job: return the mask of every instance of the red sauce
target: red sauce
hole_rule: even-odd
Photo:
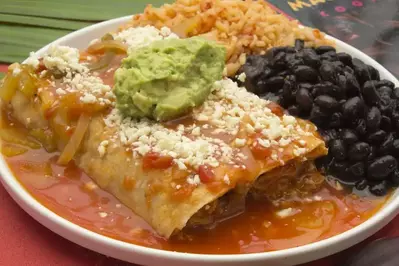
[[[284,218],[279,218],[275,212],[282,209],[266,203],[262,204],[251,202],[247,202],[247,209],[243,214],[225,221],[209,231],[201,230],[187,232],[184,237],[174,238],[168,241],[160,236],[143,220],[126,207],[120,204],[116,198],[99,188],[90,189],[91,179],[72,163],[65,167],[56,165],[56,154],[50,154],[42,150],[31,150],[25,154],[7,159],[8,163],[19,180],[30,193],[40,202],[52,211],[74,223],[95,232],[120,240],[140,245],[159,249],[186,252],[216,254],[227,254],[250,253],[277,250],[298,246],[306,244],[330,237],[355,227],[366,220],[382,206],[387,198],[359,198],[334,190],[326,185],[323,189],[316,194],[321,200],[308,203],[303,199],[284,208],[291,207],[294,215]]]
[[[28,192],[42,204],[60,216],[91,231],[124,241],[153,248],[184,252],[215,254],[230,254],[251,253],[278,250],[303,245],[333,236],[350,229],[365,221],[379,209],[385,202],[387,198],[361,198],[342,192],[337,191],[326,185],[314,195],[319,201],[307,202],[305,198],[283,207],[290,208],[292,215],[284,218],[279,217],[276,213],[282,209],[276,207],[269,203],[259,203],[248,201],[245,212],[222,223],[209,230],[192,230],[169,240],[160,237],[147,223],[118,201],[115,197],[95,186],[89,177],[72,163],[65,167],[56,164],[58,153],[49,154],[44,149],[30,150],[24,154],[6,159],[15,175]],[[109,68],[99,71],[99,75],[106,84],[112,85],[114,72],[123,56],[118,55],[112,61]],[[149,167],[163,168],[170,165],[170,159],[161,158],[154,155],[147,158]],[[182,200],[191,194],[193,187],[186,184],[174,195],[176,199]],[[167,123],[167,126],[174,127],[178,124],[191,124],[191,117],[186,117],[177,121]],[[203,167],[201,173],[201,179],[212,181],[212,171]],[[124,177],[123,184],[126,189],[134,187],[134,179],[128,175]],[[269,154],[271,150],[263,150],[255,144],[255,154],[262,158]],[[271,104],[269,108],[278,115],[283,115],[282,109],[278,106]],[[233,136],[224,135],[220,138],[228,142]],[[208,131],[204,130],[203,134],[211,134],[212,127]],[[216,182],[209,182],[213,186],[221,185]],[[249,155],[252,151],[242,152]]]

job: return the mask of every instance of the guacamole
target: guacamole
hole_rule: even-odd
[[[179,117],[187,113],[193,108],[202,104],[209,94],[214,82],[221,79],[225,63],[226,50],[223,46],[198,37],[184,39],[167,39],[154,42],[150,45],[133,51],[128,57],[122,60],[122,65],[115,73],[114,79],[115,83],[114,92],[116,96],[116,106],[123,115],[135,118],[141,118],[145,117],[159,121],[165,121]]]

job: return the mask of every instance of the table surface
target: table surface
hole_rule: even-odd
[[[12,265],[43,266],[47,265],[56,266],[78,266],[83,265],[88,266],[92,265],[99,266],[127,266],[131,264],[107,257],[79,246],[63,238],[52,232],[37,222],[21,209],[12,199],[0,184],[0,204],[1,208],[0,215],[0,248],[1,252],[0,259],[0,265]],[[335,255],[321,260],[306,264],[306,266],[333,266],[341,264],[344,258],[353,253],[364,245],[373,240],[383,237],[399,236],[399,215],[392,222],[376,234],[362,243]],[[6,72],[8,66],[0,65],[0,72]]]

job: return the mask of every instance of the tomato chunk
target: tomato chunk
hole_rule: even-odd
[[[210,166],[206,165],[201,165],[199,168],[198,175],[199,173],[199,177],[202,183],[208,183],[214,180],[215,175],[213,170]]]
[[[169,156],[162,156],[161,154],[154,152],[150,152],[143,156],[143,169],[165,169],[169,168],[172,164],[173,162],[173,158]]]
[[[272,102],[270,102],[267,106],[271,111],[274,114],[278,116],[283,116],[284,112],[284,110],[281,106],[276,103]]]
[[[270,156],[272,152],[270,148],[267,148],[263,146],[256,140],[251,148],[252,153],[255,158],[258,159],[264,159]]]

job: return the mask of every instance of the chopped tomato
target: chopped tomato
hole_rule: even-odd
[[[214,180],[215,175],[213,170],[210,166],[206,165],[201,165],[199,168],[198,175],[199,173],[199,177],[202,183],[208,183]]]
[[[154,152],[148,152],[143,158],[143,169],[165,169],[169,168],[172,164],[173,162],[173,158],[169,156],[163,156],[158,153]]]
[[[251,148],[252,153],[255,158],[258,159],[264,159],[270,156],[272,152],[270,148],[267,148],[263,146],[256,140]]]
[[[284,112],[283,108],[276,103],[272,102],[270,102],[267,106],[271,111],[274,114],[278,116],[283,116]]]
[[[136,183],[134,179],[132,177],[126,176],[125,176],[123,180],[123,186],[126,190],[130,191],[135,187],[135,183]]]
[[[190,197],[190,196],[195,188],[195,186],[194,185],[186,184],[182,184],[180,188],[179,189],[175,189],[172,194],[172,199],[176,201],[183,201]]]

